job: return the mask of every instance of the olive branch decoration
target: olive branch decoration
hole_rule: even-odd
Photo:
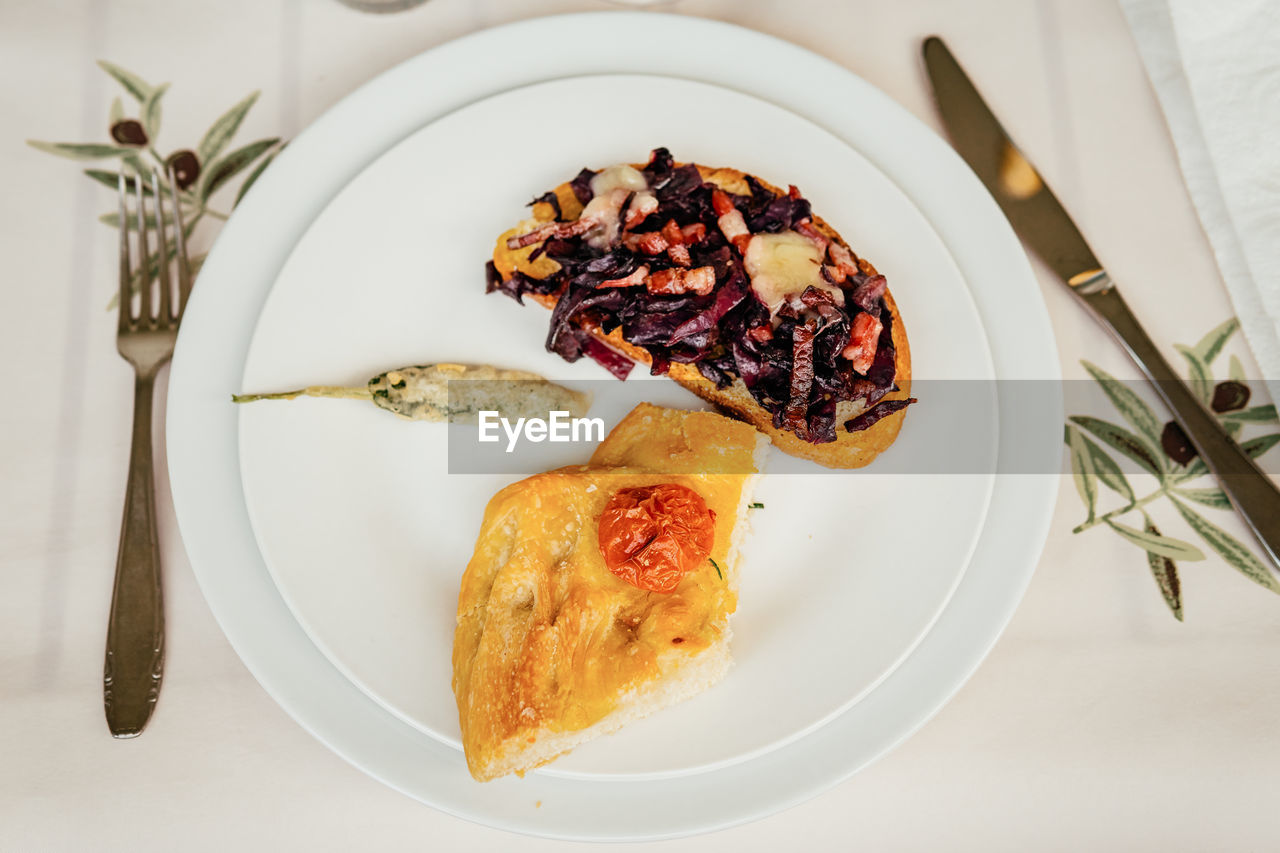
[[[138,75],[104,60],[97,64],[122,87],[133,103],[127,111],[124,100],[118,96],[112,101],[108,114],[109,143],[65,143],[27,140],[33,148],[76,161],[120,161],[119,171],[97,168],[84,169],[86,177],[115,190],[123,173],[129,190],[134,192],[136,175],[146,175],[142,188],[144,195],[151,196],[150,173],[157,172],[162,192],[170,192],[168,175],[172,174],[184,220],[184,236],[189,239],[202,222],[228,219],[229,212],[210,206],[214,196],[248,167],[256,165],[241,184],[230,206],[233,210],[285,145],[279,138],[263,139],[226,151],[260,93],[255,91],[236,103],[214,121],[195,148],[179,148],[164,156],[155,144],[161,128],[162,101],[171,84],[151,85]],[[135,274],[135,290],[144,276],[155,276],[161,263],[157,248]],[[119,212],[107,212],[98,219],[113,228],[129,227],[128,223],[120,223]],[[192,277],[196,275],[206,256],[200,253],[189,258]],[[177,250],[176,241],[169,239],[167,261],[172,261]],[[108,308],[113,310],[119,297],[113,296]],[[155,224],[154,211],[147,219],[149,227]],[[175,224],[167,221],[165,229],[172,230]]]
[[[1280,582],[1250,548],[1191,507],[1193,503],[1219,510],[1233,509],[1227,495],[1213,484],[1196,487],[1192,484],[1210,473],[1176,421],[1161,423],[1151,408],[1128,386],[1087,361],[1081,363],[1100,386],[1129,428],[1091,416],[1069,416],[1064,432],[1074,484],[1087,510],[1087,519],[1072,530],[1076,533],[1104,525],[1145,551],[1150,570],[1174,618],[1183,621],[1182,595],[1177,562],[1206,560],[1206,555],[1196,544],[1161,533],[1145,508],[1157,500],[1168,500],[1199,539],[1245,577],[1275,593],[1280,593]],[[1214,412],[1226,430],[1248,455],[1256,460],[1280,442],[1280,431],[1241,440],[1245,428],[1280,423],[1275,405],[1247,406],[1251,395],[1240,360],[1231,355],[1227,380],[1215,383],[1210,368],[1239,326],[1234,317],[1208,332],[1195,346],[1175,345],[1187,363],[1188,381],[1195,394]],[[1111,454],[1120,454],[1157,479],[1158,488],[1139,498]],[[1120,497],[1122,506],[1099,514],[1099,484]],[[1119,518],[1134,513],[1140,514],[1141,526],[1122,523]]]

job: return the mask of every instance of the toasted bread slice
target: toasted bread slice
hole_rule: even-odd
[[[474,778],[484,781],[540,766],[578,745],[705,690],[723,677],[729,665],[730,615],[736,607],[738,554],[756,471],[761,470],[766,439],[746,425],[710,412],[684,412],[642,404],[619,423],[597,450],[590,463],[540,474],[504,488],[488,504],[473,557],[462,579],[453,654],[454,683],[466,760]],[[682,485],[697,491],[716,514],[714,542],[708,564],[684,577],[671,593],[649,592],[619,579],[606,568],[598,546],[598,523],[602,507],[619,488],[664,483]]]
[[[667,371],[670,378],[723,411],[749,423],[768,436],[781,451],[832,468],[858,468],[867,465],[892,444],[900,431],[906,410],[895,412],[864,430],[850,433],[839,427],[836,442],[813,444],[788,431],[774,428],[772,414],[755,401],[740,378],[721,390],[692,364],[672,363]],[[516,271],[540,280],[559,270],[559,264],[543,255],[530,259],[538,244],[518,249],[507,248],[507,238],[526,233],[556,217],[551,204],[542,201],[534,206],[533,217],[498,236],[493,256],[495,267],[505,281]],[[884,302],[892,318],[891,333],[896,355],[896,383],[899,389],[884,396],[885,400],[908,399],[911,387],[911,357],[904,324],[891,293],[886,290]],[[751,194],[745,173],[735,169],[698,167],[704,179],[738,195]],[[651,365],[650,355],[642,348],[626,342],[619,328],[608,334],[593,329],[593,336],[640,364]],[[553,190],[565,220],[575,220],[583,209],[569,184],[564,183]],[[815,214],[812,222],[823,235],[848,249],[848,245],[834,229]],[[845,401],[837,406],[837,424],[857,415],[862,407]],[[526,295],[548,309],[555,307],[557,296],[532,293]],[[869,275],[877,274],[873,265],[859,257],[860,270]],[[786,194],[758,178],[765,188],[777,194]]]

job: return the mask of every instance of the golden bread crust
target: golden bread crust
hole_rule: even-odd
[[[723,411],[749,423],[770,437],[775,446],[784,452],[832,468],[858,468],[867,465],[894,442],[902,426],[905,410],[889,415],[867,429],[852,433],[843,429],[843,421],[858,413],[850,404],[842,404],[837,413],[837,441],[816,445],[773,426],[771,413],[757,404],[740,379],[725,389],[718,389],[691,364],[671,363],[667,376]],[[507,239],[555,218],[550,204],[535,204],[533,218],[498,236],[492,261],[505,281],[517,270],[533,278],[544,278],[559,269],[559,264],[543,255],[532,261],[528,258],[538,244],[514,250],[507,247]],[[885,291],[885,304],[891,316],[898,390],[885,396],[886,400],[907,399],[911,393],[911,361],[909,344],[904,324],[891,292]],[[703,178],[739,195],[750,193],[745,173],[735,169],[698,166]],[[598,339],[642,365],[652,364],[648,352],[623,340],[620,328],[607,335],[598,330],[590,330]],[[575,219],[583,209],[567,182],[554,188],[564,219]],[[816,213],[812,223],[828,238],[849,249],[847,242]],[[555,306],[558,297],[531,293],[526,296],[549,309]],[[865,259],[858,260],[861,268],[866,274],[876,274],[875,268]],[[779,189],[757,178],[771,192],[783,194]]]

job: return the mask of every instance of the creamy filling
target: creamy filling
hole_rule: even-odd
[[[630,192],[640,192],[648,189],[647,180],[642,172],[629,165],[621,164],[604,169],[591,178],[590,185],[594,197],[605,195],[615,189],[624,189]]]
[[[810,286],[828,292],[837,304],[843,306],[844,295],[842,290],[824,279],[821,274],[823,251],[808,238],[794,231],[789,230],[774,234],[766,233],[753,235],[748,242],[743,258],[753,291],[773,315],[785,304],[798,301],[801,294]]]
[[[622,164],[603,169],[591,179],[590,185],[593,195],[591,201],[584,207],[581,218],[595,218],[598,222],[586,236],[587,243],[597,249],[606,249],[616,242],[622,229],[621,217],[623,204],[633,192],[637,195],[633,205],[643,197],[652,198],[656,208],[656,200],[648,190],[647,180],[642,172],[629,165]]]

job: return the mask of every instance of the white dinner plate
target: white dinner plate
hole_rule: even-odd
[[[466,776],[448,679],[456,588],[487,498],[513,476],[446,474],[443,426],[399,421],[367,404],[319,399],[233,408],[231,392],[350,382],[401,364],[454,360],[527,368],[568,383],[606,376],[593,363],[566,364],[542,350],[547,312],[483,292],[482,261],[528,199],[588,166],[643,159],[649,146],[666,145],[681,159],[735,166],[803,189],[818,211],[888,275],[911,336],[914,374],[927,379],[1056,378],[1058,371],[1049,323],[1021,249],[972,175],[936,137],[866,83],[815,56],[749,31],[687,18],[608,13],[544,19],[487,31],[428,52],[377,79],[332,109],[289,147],[228,223],[202,273],[175,358],[168,424],[171,476],[184,542],[214,614],[259,680],[305,727],[371,774],[442,809],[499,827],[573,838],[649,838],[688,833],[751,819],[822,789],[878,756],[920,724],[958,687],[997,636],[1028,580],[1051,514],[1056,477],[772,474],[763,483],[744,562],[733,671],[717,688],[525,777],[481,785]],[[946,439],[946,416],[923,401],[910,412],[892,455]],[[665,380],[628,380],[628,394],[698,405]],[[635,118],[634,104],[647,96],[667,106],[651,130]],[[586,46],[572,58],[543,56],[537,45],[563,39]],[[992,401],[991,447],[1010,415]],[[657,39],[669,45],[660,64],[638,48]],[[838,96],[848,115],[830,114],[831,97],[812,98],[807,87]],[[849,517],[868,532],[850,545]],[[474,56],[504,56],[495,67],[475,64]],[[1046,437],[1045,458],[1057,458],[1057,437]],[[447,94],[429,81],[451,79]]]
[[[903,193],[844,141],[774,104],[709,84],[641,74],[572,77],[510,90],[445,115],[400,143],[347,185],[312,225],[286,263],[259,318],[246,367],[244,391],[340,382],[357,384],[391,366],[448,361],[526,368],[562,381],[617,382],[589,359],[570,365],[544,349],[548,312],[485,293],[483,269],[496,235],[525,214],[524,202],[590,165],[644,160],[649,150],[637,147],[632,105],[647,98],[666,105],[660,141],[682,159],[735,165],[775,183],[800,185],[824,218],[855,238],[856,249],[889,276],[908,326],[915,375],[933,380],[993,378],[985,333],[960,273],[936,234]],[[834,717],[885,676],[925,633],[962,575],[984,519],[993,474],[934,477],[831,472],[775,454],[761,487],[742,566],[741,612],[734,620],[735,673],[723,685],[671,711],[581,748],[539,772],[588,776],[667,776],[725,765],[780,746]],[[450,659],[460,570],[470,557],[485,503],[518,474],[448,474],[447,427],[400,421],[366,404],[306,400],[246,407],[241,413],[241,468],[248,508],[267,566],[299,622],[340,669],[388,709],[445,743],[460,747]],[[913,411],[891,454],[917,456],[949,428],[950,411],[927,400]],[[702,407],[697,398],[639,370],[625,391],[630,404],[661,394],[682,407]],[[586,450],[545,445],[526,473],[585,461]],[[546,104],[593,103],[591,112],[547,111]],[[991,411],[986,462],[991,471],[997,426]],[[928,518],[931,536],[911,535]],[[489,132],[505,122],[521,133]],[[850,518],[862,532],[851,540]]]

